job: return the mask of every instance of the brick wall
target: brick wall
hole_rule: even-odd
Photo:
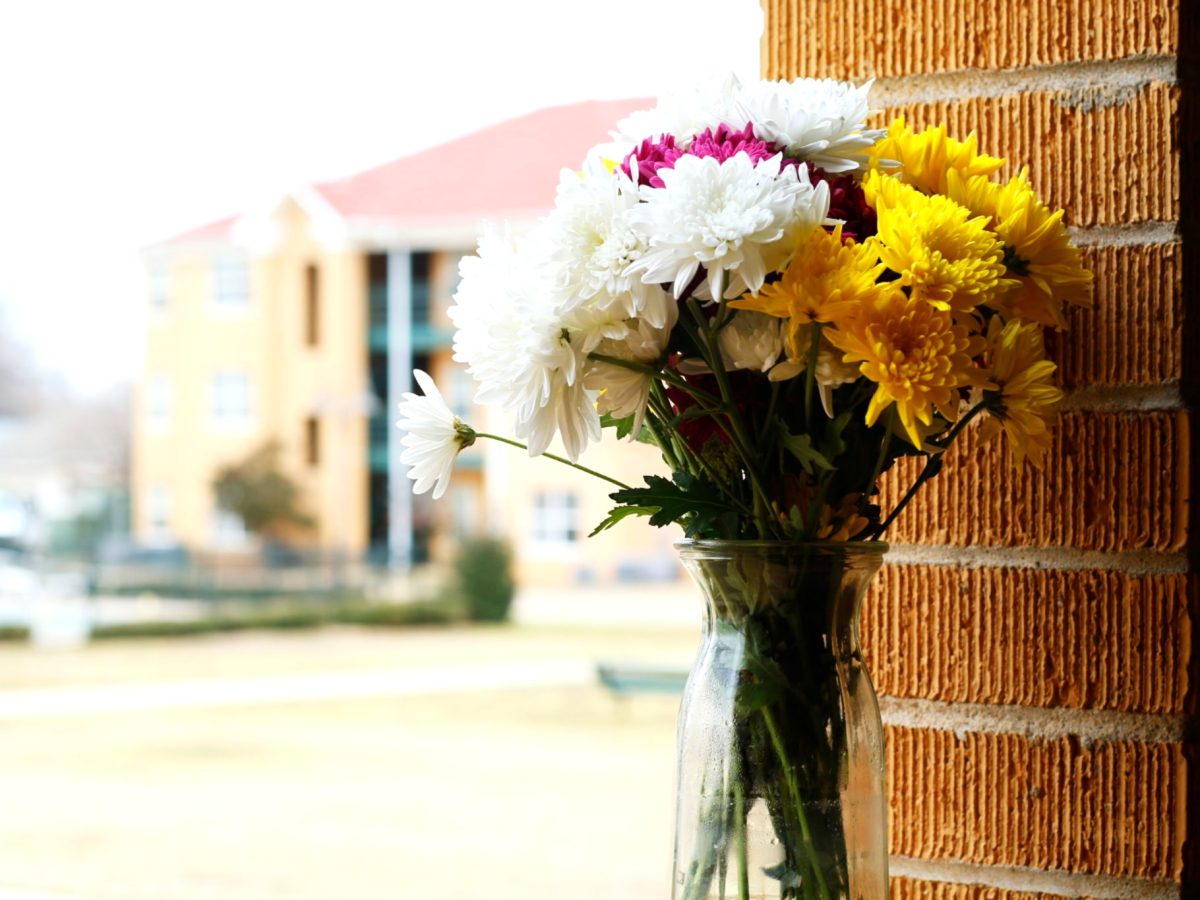
[[[1200,240],[1192,239],[1200,159],[1194,156],[1197,95],[1191,60],[1199,35],[1178,0],[765,0],[764,75],[874,79],[880,125],[902,111],[915,127],[944,121],[954,133],[978,132],[981,150],[1010,159],[1005,175],[1028,163],[1034,183],[1050,204],[1063,208],[1096,278],[1096,309],[1069,311],[1070,332],[1047,341],[1069,395],[1045,473],[1014,472],[1002,447],[965,440],[954,462],[895,523],[892,552],[864,611],[864,633],[887,727],[893,896],[934,900],[1011,900],[1060,896],[1199,897],[1200,783],[1196,744],[1198,596],[1195,514],[1188,489],[1196,468],[1200,343],[1196,290]],[[895,500],[918,470],[901,465],[885,489],[885,500]]]

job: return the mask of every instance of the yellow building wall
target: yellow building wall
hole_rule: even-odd
[[[227,315],[214,310],[213,260],[236,247],[211,245],[167,249],[148,261],[169,271],[169,309],[150,316],[144,375],[138,390],[133,429],[133,488],[135,536],[150,539],[148,498],[155,485],[166,489],[171,499],[169,530],[174,539],[197,551],[220,549],[213,530],[215,508],[212,481],[221,466],[238,461],[269,440],[279,443],[281,468],[301,487],[303,508],[316,522],[302,542],[323,550],[359,555],[367,549],[369,521],[367,264],[362,249],[324,247],[312,238],[306,213],[289,200],[271,218],[277,235],[268,252],[249,253],[250,303],[244,314]],[[516,576],[524,584],[553,585],[613,581],[639,571],[671,575],[678,529],[653,529],[642,519],[630,519],[592,539],[586,536],[610,510],[612,486],[549,460],[494,442],[482,441],[462,454],[446,496],[434,503],[428,496],[414,498],[414,521],[431,525],[430,559],[443,564],[452,559],[462,538],[489,532],[506,538],[513,546]],[[427,352],[424,362],[449,404],[476,428],[508,436],[512,425],[504,415],[472,405],[475,386],[447,344]],[[655,448],[615,440],[610,433],[580,461],[630,484],[641,484],[643,475],[667,472]],[[246,372],[250,376],[252,417],[247,428],[231,432],[212,427],[211,376],[221,369]],[[576,497],[575,540],[551,544],[535,539],[535,497],[543,490],[569,491]],[[462,250],[430,250],[430,325],[451,334],[448,314]],[[149,426],[149,384],[156,374],[171,381],[171,422],[163,429]],[[313,348],[306,341],[305,268],[312,263],[319,271],[319,343]],[[320,422],[320,460],[309,466],[305,451],[305,420],[312,415]],[[394,426],[399,396],[383,412]]]
[[[159,249],[147,262],[167,272],[168,298],[166,312],[150,314],[143,378],[137,388],[132,439],[133,534],[141,540],[151,539],[149,499],[155,486],[166,490],[170,499],[169,528],[172,538],[194,550],[215,549],[213,477],[222,466],[240,460],[269,440],[279,442],[282,468],[301,487],[304,509],[316,522],[305,542],[324,549],[360,552],[366,545],[366,292],[366,267],[359,252],[325,250],[309,238],[306,215],[289,201],[272,217],[279,237],[268,253],[247,253],[250,301],[244,312],[228,313],[218,310],[213,299],[213,263],[220,255],[240,253],[236,246],[215,245]],[[246,427],[233,430],[215,427],[211,412],[212,376],[223,369],[249,375],[251,416]],[[305,330],[305,269],[312,262],[319,269],[319,344],[309,348]],[[163,428],[150,425],[150,386],[155,376],[165,376],[170,382],[170,422]],[[305,419],[318,418],[321,443],[320,464],[310,467],[305,460]]]

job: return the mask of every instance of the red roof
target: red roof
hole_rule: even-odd
[[[589,147],[609,139],[609,131],[630,112],[654,105],[651,99],[596,101],[545,108],[343,179],[313,186],[334,209],[347,219],[406,223],[466,221],[524,213],[539,214],[552,208],[561,169],[579,167]],[[214,239],[227,235],[236,218],[227,218],[172,238],[169,243]]]
[[[210,241],[219,241],[227,238],[233,225],[237,220],[238,216],[230,216],[202,225],[173,236],[162,243],[167,244],[177,244]]]
[[[349,218],[394,219],[412,220],[478,217],[522,211],[544,212],[552,207],[561,169],[579,167],[589,147],[609,139],[608,132],[631,111],[653,105],[651,100],[595,101],[543,109],[338,181],[315,185],[337,211]]]

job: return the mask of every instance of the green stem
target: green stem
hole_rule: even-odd
[[[594,361],[603,363],[635,372],[663,381],[686,392],[699,402],[717,405],[721,403],[720,399],[694,386],[667,368],[658,368],[630,360],[626,360],[597,353],[592,353],[587,357]]]
[[[762,423],[762,427],[759,439],[765,441],[774,419],[781,387],[780,382],[770,382],[770,396],[767,411]]]
[[[939,438],[929,441],[942,449],[941,452],[945,451],[967,425],[978,415],[987,408],[987,403],[981,402],[970,409],[954,426],[944,437]]]
[[[749,900],[749,887],[748,854],[746,827],[746,813],[744,791],[741,777],[735,773],[734,784],[734,820],[736,832],[735,836],[737,848],[738,868],[738,900]]]
[[[812,335],[806,367],[805,376],[805,413],[807,430],[810,435],[813,431],[813,398],[816,379],[816,370],[820,344],[821,326],[818,322],[812,322],[810,326],[812,330]]]
[[[652,434],[665,460],[672,471],[678,471],[683,464],[678,452],[678,444],[673,433],[669,434],[664,431],[665,422],[669,420],[669,416],[663,414],[669,411],[669,406],[665,406],[665,399],[662,395],[661,385],[657,381],[652,384],[651,392],[648,398],[648,413],[643,421]]]
[[[859,505],[860,514],[867,505],[882,471],[892,439],[892,427],[894,423],[895,407],[893,403],[884,415],[884,434],[877,459],[871,475],[864,489]]]
[[[806,854],[817,885],[818,895],[823,900],[831,900],[830,892],[821,869],[798,787],[796,783],[794,770],[783,742],[769,707],[763,707],[761,711],[769,736],[780,762],[781,771],[784,775],[792,805],[797,817]]]
[[[929,459],[919,475],[884,521],[871,535],[871,540],[878,540],[880,536],[894,521],[915,495],[921,486],[939,473],[942,465],[941,459],[945,452],[969,422],[986,408],[986,403],[979,403],[968,411],[945,436],[937,441],[935,446],[939,447],[938,451],[930,455]]]
[[[765,539],[771,537],[770,520],[770,498],[766,496],[762,481],[757,470],[753,444],[746,433],[741,417],[737,414],[732,391],[716,337],[695,300],[689,298],[687,305],[709,355],[710,364],[716,379],[730,428],[730,435],[741,456],[750,480],[755,512],[755,519],[759,537]]]
[[[542,456],[568,466],[584,473],[603,480],[623,489],[630,489],[630,486],[609,476],[552,453],[544,452]],[[518,441],[493,434],[481,432],[475,432],[475,437],[493,440],[521,449],[528,450],[528,446]]]

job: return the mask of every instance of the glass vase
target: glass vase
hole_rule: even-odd
[[[704,592],[706,610],[702,642],[684,693],[678,722],[677,803],[672,900],[833,900],[879,900],[888,894],[883,735],[876,696],[859,648],[859,605],[887,547],[881,543],[802,543],[726,541],[680,542],[681,558]]]

